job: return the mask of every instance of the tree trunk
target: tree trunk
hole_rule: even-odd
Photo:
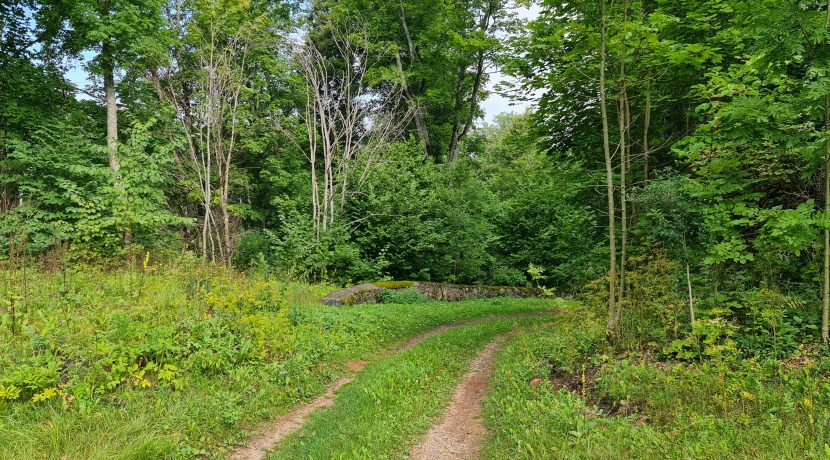
[[[688,298],[690,318],[690,323],[693,328],[695,324],[695,312],[693,292],[690,273],[690,265],[687,259],[685,263],[686,276],[688,292]]]
[[[626,270],[627,248],[628,221],[627,208],[627,130],[625,112],[625,95],[626,90],[623,84],[620,100],[618,122],[619,120],[620,141],[619,145],[620,153],[620,195],[621,217],[621,252],[620,269],[619,304],[617,305],[616,316],[619,321],[621,304],[625,297]],[[624,64],[621,68],[624,77]]]
[[[824,232],[824,252],[823,275],[822,317],[821,332],[822,338],[825,343],[830,342],[830,228],[825,227]],[[824,162],[824,181],[825,201],[824,206],[825,216],[825,226],[830,215],[830,138],[826,142],[826,150]],[[826,97],[825,130],[826,134],[830,133],[830,96]],[[830,18],[830,11],[828,15]]]
[[[643,130],[643,156],[644,166],[643,170],[644,178],[643,177],[644,183],[648,183],[649,177],[649,158],[650,154],[649,137],[649,132],[650,128],[652,111],[651,88],[650,71],[647,72],[648,77],[646,89],[644,115]]]
[[[824,233],[824,253],[823,276],[823,293],[821,333],[823,341],[826,343],[830,342],[830,228],[825,228]],[[830,139],[826,140],[826,151],[824,163],[825,214],[825,222],[830,214]],[[830,96],[826,96],[825,119],[825,134],[830,133]],[[826,30],[830,25],[830,0],[828,0],[826,17],[824,26]]]
[[[116,97],[114,78],[114,65],[112,53],[112,44],[105,40],[102,44],[102,61],[104,88],[106,103],[106,116],[107,138],[109,165],[112,170],[117,173],[120,169],[120,165],[116,155],[118,143],[118,127]]]
[[[467,75],[466,69],[463,65],[459,70],[457,77],[455,92],[455,101],[453,109],[454,113],[454,120],[448,153],[449,161],[454,161],[459,143],[460,139],[459,137],[461,126],[461,111],[463,107],[463,85]]]
[[[600,0],[601,30],[601,48],[600,52],[601,62],[599,71],[600,101],[602,115],[603,147],[605,160],[608,209],[609,239],[609,278],[608,303],[609,314],[606,333],[610,336],[615,336],[618,328],[618,322],[616,318],[616,283],[617,279],[616,266],[616,233],[613,166],[610,149],[606,86],[605,78],[606,68],[606,33],[605,0]]]
[[[684,234],[683,239],[683,245],[685,264],[686,280],[687,284],[688,298],[688,302],[690,318],[690,324],[694,329],[695,321],[695,310],[693,293],[693,289],[691,280],[690,269],[689,256],[686,242],[686,238]]]
[[[615,323],[620,324],[621,314],[626,292],[626,270],[628,235],[628,225],[627,174],[629,169],[629,127],[628,106],[625,53],[620,54],[620,91],[618,108],[620,167],[620,196],[621,218],[621,256],[619,269],[620,277],[619,291],[615,313]],[[624,17],[624,21],[627,21],[627,3],[626,1]]]
[[[111,43],[105,40],[102,44],[101,61],[102,59],[104,89],[106,102],[106,125],[107,133],[106,137],[107,143],[108,160],[110,168],[116,175],[116,190],[120,193],[124,191],[122,182],[118,176],[120,169],[120,163],[117,156],[118,142],[118,122],[117,105],[114,76],[114,60]],[[124,230],[123,239],[125,247],[129,247],[132,239],[131,231],[127,223],[127,228]]]
[[[415,110],[413,116],[416,125],[416,129],[421,140],[424,144],[424,154],[427,159],[430,155],[430,137],[423,111],[418,102],[410,92],[406,81],[406,77],[403,73],[403,68],[398,55],[398,69],[401,74],[403,83],[403,90],[410,104],[413,105]],[[402,27],[407,44],[410,62],[411,66],[417,61],[417,55],[408,26],[404,6],[402,0],[399,3],[400,8],[399,12]]]
[[[469,109],[469,114],[463,128],[455,140],[454,145],[450,153],[451,158],[455,158],[456,151],[458,144],[465,139],[473,125],[477,111],[478,105],[478,99],[484,75],[484,69],[486,57],[485,53],[482,49],[477,55],[476,60],[476,68],[473,81],[472,91],[470,96]],[[494,17],[497,4],[491,1],[488,4],[486,12],[482,16],[479,25],[479,30],[486,35],[490,27],[490,20]]]

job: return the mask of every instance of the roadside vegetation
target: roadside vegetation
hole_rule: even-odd
[[[830,457],[830,0],[0,0],[0,458],[221,458],[265,422],[299,407],[345,377],[347,360],[377,358],[408,338],[437,326],[487,315],[564,309],[551,296],[572,298],[569,315],[511,340],[496,373],[486,411],[493,437],[485,451],[491,458]],[[328,412],[351,418],[372,438],[366,456],[398,455],[436,413],[470,356],[502,322],[457,331],[370,367]],[[315,415],[305,438],[296,433],[283,448],[286,455],[364,455],[334,422]],[[409,282],[507,286],[546,298],[430,303]],[[335,290],[373,282],[384,288],[373,305],[326,308],[317,301]],[[485,113],[494,92],[527,105],[523,113]],[[373,420],[360,389],[384,396]],[[418,394],[419,378],[434,377],[435,393]],[[395,408],[409,424],[390,433]],[[414,414],[415,401],[428,409]]]
[[[830,359],[825,351],[801,348],[792,359],[780,360],[757,353],[744,354],[735,348],[735,341],[704,339],[699,342],[704,357],[683,355],[680,360],[673,351],[679,346],[621,349],[607,344],[602,317],[584,306],[563,311],[555,324],[534,327],[511,340],[500,357],[485,406],[486,422],[493,433],[486,446],[485,458],[597,458],[754,458],[769,459],[792,458],[827,458],[830,454],[830,386],[827,382]],[[712,330],[724,325],[705,320]]]
[[[26,272],[27,288],[16,307],[13,323],[6,309],[0,334],[0,457],[5,458],[191,458],[197,456],[220,458],[236,443],[244,442],[259,422],[271,419],[322,392],[335,377],[343,373],[346,360],[371,357],[418,333],[441,325],[493,314],[549,311],[553,305],[549,300],[510,300],[472,301],[448,304],[429,303],[369,305],[335,308],[321,306],[318,299],[332,290],[332,286],[282,282],[262,276],[246,275],[185,259],[161,266],[149,261],[145,270],[105,271],[87,266],[50,273]],[[6,270],[0,276],[14,276]]]

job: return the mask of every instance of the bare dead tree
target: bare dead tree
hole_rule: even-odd
[[[186,151],[176,156],[176,162],[181,171],[181,180],[201,201],[200,235],[199,249],[205,258],[229,264],[232,260],[234,247],[233,222],[229,207],[234,158],[238,147],[240,97],[245,86],[247,58],[252,48],[262,45],[256,41],[256,23],[241,28],[230,34],[220,31],[221,25],[210,21],[199,35],[202,39],[190,58],[195,67],[194,78],[185,77],[182,56],[175,52],[166,67],[157,67],[150,70],[150,76],[160,100],[168,102],[176,111],[176,117],[180,120],[186,142]],[[181,6],[168,11],[170,24],[182,27]]]
[[[308,139],[308,157],[311,176],[313,224],[317,235],[331,228],[338,214],[342,212],[350,195],[361,188],[389,143],[400,137],[414,113],[414,107],[407,108],[404,96],[405,86],[399,81],[389,82],[382,95],[366,81],[367,74],[386,56],[382,53],[370,52],[368,36],[360,25],[332,25],[330,32],[334,55],[332,59],[324,55],[315,43],[307,39],[302,43],[297,54],[298,65],[305,79],[307,94],[305,121]],[[322,187],[319,183],[322,168]]]

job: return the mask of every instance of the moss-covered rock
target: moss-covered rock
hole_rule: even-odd
[[[405,289],[413,286],[415,283],[411,281],[382,281],[378,282],[371,283],[374,285],[384,289],[391,289],[395,290],[400,289]]]
[[[338,291],[321,300],[324,304],[333,306],[352,305],[378,301],[378,295],[381,290],[398,290],[413,288],[425,297],[431,300],[446,301],[457,301],[475,298],[508,297],[537,297],[542,295],[541,291],[533,288],[502,286],[470,285],[463,285],[446,283],[401,281],[383,281],[379,282],[362,284]]]

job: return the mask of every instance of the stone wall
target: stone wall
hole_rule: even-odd
[[[542,295],[540,289],[502,286],[465,285],[431,282],[404,282],[383,282],[362,284],[338,291],[322,299],[323,304],[334,306],[351,305],[369,302],[377,301],[378,292],[384,289],[404,289],[408,287],[413,287],[426,297],[432,300],[445,301],[457,301],[475,298],[510,297],[537,297]]]

